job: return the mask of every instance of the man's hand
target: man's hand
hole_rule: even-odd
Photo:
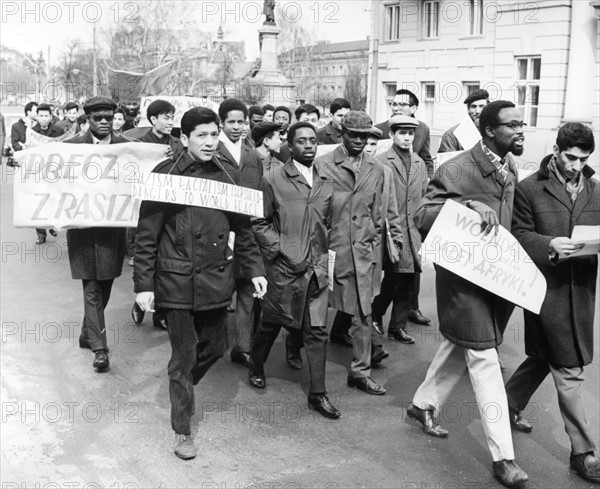
[[[144,311],[149,312],[154,312],[154,292],[141,292],[137,294],[136,298],[136,302],[140,308]]]
[[[578,243],[567,237],[557,237],[552,239],[549,245],[550,253],[556,253],[563,256],[568,256],[584,247],[584,243]]]
[[[494,229],[496,235],[498,232],[498,228],[500,224],[497,215],[495,211],[485,204],[481,202],[477,201],[471,201],[467,204],[469,208],[476,211],[482,219],[482,225],[483,235],[486,236]]]
[[[267,289],[267,281],[265,277],[256,277],[251,279],[253,284],[255,288],[255,292],[253,293],[253,297],[260,299],[262,299],[266,293]]]

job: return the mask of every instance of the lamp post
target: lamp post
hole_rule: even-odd
[[[184,75],[185,87],[185,95],[189,95],[189,86],[190,78],[191,74],[189,70],[185,70],[183,74]]]

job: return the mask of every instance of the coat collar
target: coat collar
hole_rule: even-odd
[[[549,166],[550,161],[553,155],[552,154],[545,156],[540,165],[539,176],[543,179],[548,179],[550,171]],[[589,165],[585,164],[581,170],[583,177],[589,181],[591,177],[595,174],[595,170],[592,169]]]

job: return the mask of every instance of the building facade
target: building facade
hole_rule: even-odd
[[[431,126],[432,150],[436,152],[442,133],[461,120],[466,112],[463,101],[472,90],[483,87],[489,91],[492,100],[505,99],[513,101],[523,110],[526,124],[526,148],[523,157],[526,161],[537,162],[550,151],[559,126],[565,121],[574,120],[590,124],[597,136],[600,125],[600,91],[598,26],[600,22],[600,1],[578,0],[499,1],[483,0],[373,0],[369,64],[370,68],[368,108],[378,122],[390,115],[389,102],[397,89],[408,88],[418,95],[420,103],[416,116]],[[598,169],[598,151],[593,162]]]

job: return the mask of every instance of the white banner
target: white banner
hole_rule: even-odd
[[[72,144],[54,142],[14,153],[20,166],[14,176],[14,227],[53,228],[58,229],[96,227],[137,227],[140,202],[132,198],[132,186],[139,178],[141,171],[150,172],[165,158],[165,145],[142,143],[128,143],[108,145]]]
[[[133,184],[133,198],[136,199],[203,207],[264,218],[263,193],[257,190],[207,179],[175,175],[143,172],[139,182]]]
[[[519,306],[538,314],[546,294],[547,285],[544,277],[524,250],[508,230],[500,226],[496,236],[493,231],[485,237],[482,233],[481,219],[478,213],[452,200],[447,200],[433,225],[421,250],[423,261],[431,261],[473,283]]]
[[[181,128],[181,119],[185,112],[194,107],[206,107],[218,113],[219,104],[207,98],[180,96],[172,96],[162,95],[160,96],[154,96],[142,97],[140,104],[140,121],[137,127],[151,127],[151,123],[146,116],[148,106],[154,101],[159,99],[164,100],[172,104],[175,108],[175,120],[174,127]]]
[[[53,138],[53,137],[46,136],[36,132],[30,126],[26,130],[26,138],[22,149],[27,149],[35,147],[53,142],[60,142],[75,136],[77,124],[75,122],[67,132],[59,136]]]

